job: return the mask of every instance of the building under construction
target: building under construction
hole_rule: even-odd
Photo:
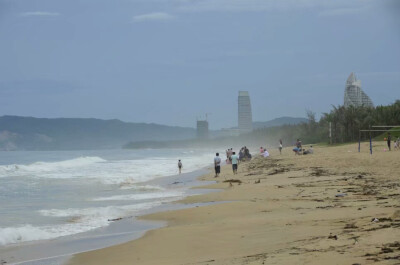
[[[197,138],[200,139],[208,139],[209,135],[209,125],[207,120],[197,120]]]

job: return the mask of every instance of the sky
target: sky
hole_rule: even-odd
[[[362,83],[362,87],[376,105],[390,104],[400,97],[400,1],[396,0],[127,0],[82,0],[78,1],[56,0],[0,0],[0,115],[14,115],[52,118],[60,117],[118,119],[129,122],[141,122],[194,127],[197,118],[204,118],[207,112],[211,130],[237,126],[237,98],[239,89],[250,92],[254,121],[265,121],[282,116],[305,117],[307,109],[315,112],[318,116],[343,102],[345,80],[354,71]]]

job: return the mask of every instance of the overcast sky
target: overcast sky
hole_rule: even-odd
[[[353,70],[361,81],[362,87],[376,105],[389,104],[400,98],[400,1],[393,0],[94,0],[0,0],[0,115],[15,115],[41,117],[88,117],[136,122],[145,122],[194,127],[196,118],[209,112],[210,128],[237,126],[237,98],[239,90],[248,90],[251,97],[254,121],[263,121],[283,116],[304,117],[307,108],[319,114],[330,111],[332,105],[343,104],[345,81]]]

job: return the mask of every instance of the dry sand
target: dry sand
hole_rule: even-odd
[[[206,187],[222,189],[220,192],[186,198],[182,203],[227,201],[226,203],[175,211],[164,212],[143,216],[144,219],[169,221],[167,227],[147,232],[144,237],[134,241],[100,250],[79,254],[71,259],[70,264],[108,264],[187,264],[211,265],[230,264],[400,264],[400,151],[383,152],[384,143],[374,143],[374,155],[368,154],[368,144],[362,144],[362,153],[358,153],[356,144],[333,147],[316,147],[314,155],[295,156],[290,148],[285,148],[281,156],[273,149],[271,158],[257,158],[250,162],[239,164],[239,175],[233,176],[229,166],[223,167],[221,177],[217,178],[217,183]],[[241,180],[242,184],[223,182],[229,179]],[[212,173],[201,178],[205,180],[215,180]],[[334,197],[339,194],[347,194],[343,197]]]

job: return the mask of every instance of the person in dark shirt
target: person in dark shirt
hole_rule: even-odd
[[[179,174],[181,174],[182,166],[183,166],[181,160],[178,160],[178,164]]]
[[[391,150],[391,135],[392,134],[388,133],[387,141],[387,145],[390,152]]]
[[[220,173],[221,158],[219,157],[219,153],[216,153],[216,155],[214,159],[215,175],[215,177],[218,177]]]

